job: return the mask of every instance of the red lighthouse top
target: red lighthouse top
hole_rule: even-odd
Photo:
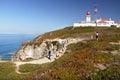
[[[90,15],[90,11],[88,10],[86,15]]]

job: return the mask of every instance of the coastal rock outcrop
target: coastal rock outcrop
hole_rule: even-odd
[[[46,39],[38,43],[34,43],[34,41],[32,42],[28,42],[23,44],[18,51],[14,54],[13,59],[13,61],[21,61],[29,59],[39,59],[45,57],[49,56],[48,55],[48,52],[50,49],[51,53],[56,54],[58,50],[60,50],[62,47],[61,43],[62,45],[62,39]]]

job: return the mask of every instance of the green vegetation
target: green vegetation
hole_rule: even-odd
[[[65,55],[48,66],[47,70],[41,71],[41,70],[35,75],[39,75],[43,73],[41,72],[46,72],[46,74],[42,76],[38,76],[37,79],[41,79],[40,78],[43,80],[45,79],[69,80],[85,80],[89,79],[96,80],[100,80],[105,79],[105,80],[109,79],[113,79],[115,80],[119,79],[120,75],[119,71],[120,61],[120,56],[109,53],[109,51],[119,50],[120,49],[119,45],[112,45],[108,43],[111,42],[118,42],[120,39],[120,28],[96,28],[98,29],[91,27],[93,28],[88,27],[82,28],[81,27],[72,29],[72,27],[68,27],[70,28],[65,28],[61,30],[50,32],[52,33],[51,37],[46,37],[51,33],[47,33],[42,36],[42,38],[54,38],[59,37],[63,38],[70,37],[90,37],[92,34],[94,37],[94,39],[83,42],[81,42],[74,44],[69,45],[67,51]],[[98,64],[96,63],[102,64],[108,68],[103,71],[93,65]],[[99,40],[97,42],[95,39],[95,35],[94,35],[97,30],[100,34]],[[33,80],[35,79],[34,76],[30,78],[27,79],[31,79]],[[99,51],[105,51],[108,53],[101,52]],[[114,64],[117,63],[116,65]],[[50,70],[51,72],[48,71]]]
[[[94,63],[98,63],[107,64],[111,63],[113,61],[114,57],[112,54],[106,53],[96,53],[90,56],[94,59]]]
[[[94,31],[95,30],[95,27],[84,27],[83,29],[82,27],[74,28],[72,26],[71,27],[67,27],[63,29],[58,30],[50,32],[44,34],[40,37],[39,36],[38,37],[34,39],[34,41],[38,41],[42,39],[44,40],[44,39],[53,39],[53,38],[67,38],[68,37],[88,36],[89,34],[93,34]],[[90,33],[88,34],[88,33]]]
[[[13,63],[9,62],[4,62],[0,63],[0,80],[19,80],[27,77],[27,75],[22,75],[16,74],[15,69],[15,65]]]
[[[48,50],[51,46],[51,43],[54,47],[55,44],[57,47],[57,49],[58,51],[61,47],[60,43],[58,41],[54,41],[50,42],[46,41],[47,47]]]
[[[120,45],[113,45],[111,46],[113,50],[120,50]]]
[[[32,72],[38,70],[41,66],[36,64],[32,65],[34,64],[26,64],[22,66],[20,66],[20,70],[19,71],[24,73],[28,72]]]
[[[38,41],[34,42],[34,41],[26,42],[22,44],[22,46],[28,46],[29,45],[29,46],[32,46],[33,45],[35,47],[35,46],[39,46],[42,43],[42,39]],[[33,44],[34,44],[34,45]]]
[[[32,58],[27,58],[24,60],[22,61],[26,61],[24,62],[35,60]]]
[[[120,28],[116,28],[112,27],[113,28],[107,27],[109,28],[104,27],[100,28],[102,27],[95,28],[97,27],[77,27],[73,28],[71,25],[71,27],[67,27],[63,29],[58,30],[46,33],[41,36],[38,36],[38,37],[34,39],[34,41],[38,41],[42,39],[42,40],[47,39],[60,38],[75,37],[90,37],[90,36],[95,34],[96,30],[97,31],[100,33],[101,37],[108,37],[112,36],[113,38],[114,39],[113,35],[114,37],[114,35],[118,35],[119,38],[120,34]]]
[[[90,38],[92,34],[93,35],[93,39],[84,41],[83,42],[79,42],[75,44],[70,44],[67,48],[67,49],[66,53],[62,57],[51,63],[48,63],[41,65],[28,64],[22,65],[20,67],[20,72],[29,73],[27,74],[19,74],[15,73],[15,65],[12,63],[0,63],[0,80],[118,80],[120,77],[120,55],[117,54],[115,55],[112,54],[111,51],[119,51],[120,49],[120,45],[113,45],[109,43],[112,42],[116,42],[120,41],[120,28],[110,27],[112,28],[104,28],[86,27],[80,27],[76,28],[70,27],[68,27],[63,29],[51,32],[50,32],[43,34],[40,38],[39,36],[32,42],[39,42],[39,40],[50,39],[56,38],[61,37],[59,38],[76,37],[85,37]],[[100,68],[93,66],[99,63],[103,65],[107,68],[103,70],[100,69]],[[95,38],[95,33],[97,30],[100,34],[100,35],[98,42]],[[52,42],[52,44],[57,44],[59,47],[59,43],[55,42]]]
[[[54,41],[50,43],[52,43],[52,44],[57,46],[57,50],[59,50],[61,48],[61,44],[57,41]]]
[[[112,25],[110,26],[116,28],[116,25]]]
[[[115,65],[113,66],[112,66],[104,71],[99,71],[98,73],[94,73],[90,75],[91,79],[92,80],[119,80],[120,76],[120,68],[119,70],[120,66]]]

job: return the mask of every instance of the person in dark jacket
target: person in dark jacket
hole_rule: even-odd
[[[51,51],[49,49],[48,54],[48,59],[52,59],[50,58],[51,56]]]

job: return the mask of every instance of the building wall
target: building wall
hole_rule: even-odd
[[[74,23],[73,26],[76,27],[84,27],[89,26],[96,27],[96,23]],[[97,23],[97,26],[100,27],[111,27],[111,25],[115,25],[116,27],[120,27],[120,23],[119,25],[114,23],[115,24],[111,23]]]
[[[75,27],[79,27],[82,26],[80,27],[91,26],[96,26],[96,24],[94,23],[74,23],[73,27],[74,26]]]
[[[117,24],[117,27],[120,27],[120,24]]]

